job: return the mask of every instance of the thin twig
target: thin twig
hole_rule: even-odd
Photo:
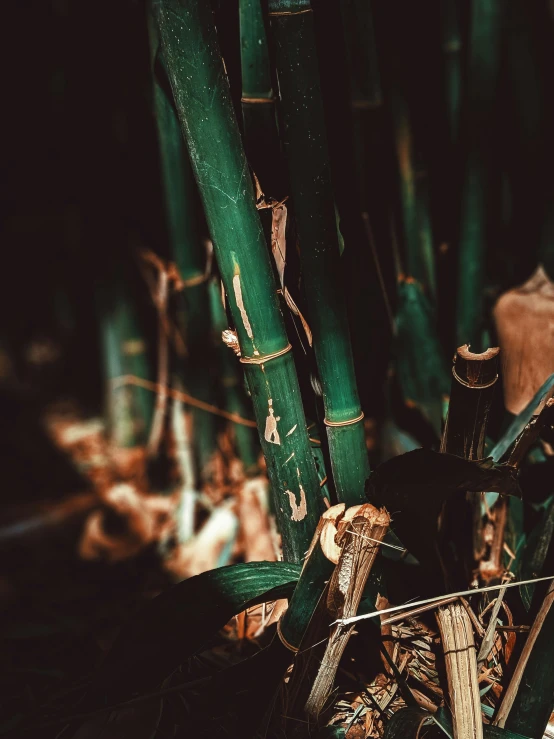
[[[492,591],[550,580],[554,580],[554,575],[553,575],[505,584],[500,584],[478,588],[471,589],[441,596],[437,596],[419,601],[415,601],[412,605],[417,606],[431,604],[439,605],[447,599],[479,593]],[[407,604],[390,607],[381,611],[376,611],[365,614],[344,619],[338,619],[330,625],[339,624],[345,626],[363,620],[391,613],[396,613],[405,609]]]
[[[252,428],[256,428],[256,422],[252,420],[246,419],[235,413],[228,412],[213,405],[199,400],[188,394],[170,387],[166,385],[165,390],[169,397],[179,400],[205,411],[224,418],[235,423]],[[144,388],[153,392],[159,392],[160,388],[159,383],[153,382],[143,379],[131,374],[127,374],[111,379],[112,387],[119,387],[129,384]]]

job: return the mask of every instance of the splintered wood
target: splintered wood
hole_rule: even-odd
[[[367,580],[390,522],[390,515],[383,509],[379,510],[368,504],[350,508],[339,524],[336,542],[342,550],[329,584],[326,603],[329,615],[334,619],[347,618],[356,614]],[[332,627],[324,656],[305,708],[307,715],[312,718],[316,718],[322,710],[332,689],[339,662],[354,628],[338,624]]]
[[[451,706],[455,739],[482,739],[483,733],[477,667],[476,651],[471,619],[460,601],[438,609],[437,617],[444,653]]]

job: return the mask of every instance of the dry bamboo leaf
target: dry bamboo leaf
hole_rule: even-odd
[[[267,497],[267,480],[261,477],[257,477],[249,480],[245,480],[238,490],[237,495],[237,510],[244,548],[243,557],[245,562],[258,561],[276,561],[271,532],[267,512],[267,508],[262,505],[262,500]]]
[[[504,392],[505,406],[512,413],[516,415],[522,411],[554,369],[554,285],[540,265],[533,275],[526,283],[503,294],[498,300],[494,309],[494,318],[503,355]]]
[[[272,208],[271,245],[272,253],[277,269],[280,284],[282,289],[284,289],[284,272],[286,264],[286,235],[287,213],[286,205],[281,204]]]
[[[462,603],[456,602],[438,609],[437,618],[444,652],[455,739],[483,739],[483,724],[481,712],[475,645],[471,620]]]

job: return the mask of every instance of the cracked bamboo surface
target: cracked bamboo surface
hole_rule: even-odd
[[[453,721],[454,735],[455,739],[482,739],[483,731],[477,669],[476,651],[472,625],[468,614],[461,602],[457,601],[437,610],[437,617],[444,653]]]

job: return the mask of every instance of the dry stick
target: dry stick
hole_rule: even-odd
[[[539,611],[532,626],[509,685],[505,693],[497,715],[493,723],[498,726],[504,727],[519,689],[523,674],[534,646],[548,614],[554,601],[554,580],[549,588]]]
[[[438,609],[437,617],[444,653],[453,721],[454,735],[455,739],[479,739],[483,737],[483,732],[475,646],[472,624],[467,612],[460,601]]]
[[[413,612],[404,610],[410,605],[416,607],[429,605],[433,607],[449,602],[462,596],[473,595],[479,593],[490,592],[506,588],[518,587],[528,584],[535,584],[539,582],[550,580],[554,580],[554,575],[547,576],[520,581],[475,588],[416,601],[411,604],[405,604],[371,612],[366,614],[345,618],[339,618],[330,625],[339,624],[345,626],[353,624],[359,621],[384,615],[391,613],[403,612],[399,618],[409,617]],[[430,609],[421,609],[422,612]]]
[[[228,412],[213,405],[197,399],[186,393],[167,386],[165,387],[168,397],[180,400],[192,406],[221,417],[238,424],[252,428],[256,428],[256,422],[242,417],[235,413]],[[126,374],[112,379],[112,385],[115,387],[123,386],[129,384],[144,388],[153,392],[157,392],[161,389],[159,384],[130,374]]]
[[[390,522],[390,517],[384,508],[379,510],[369,504],[361,506],[355,517],[341,528],[341,523],[336,539],[342,550],[330,582],[327,598],[327,610],[340,618],[347,618],[356,613],[369,575],[379,550],[379,545],[374,543],[373,539],[380,541],[384,538]],[[316,718],[323,708],[332,689],[339,662],[353,630],[337,624],[331,631],[325,654],[305,707],[306,712],[310,718]]]

